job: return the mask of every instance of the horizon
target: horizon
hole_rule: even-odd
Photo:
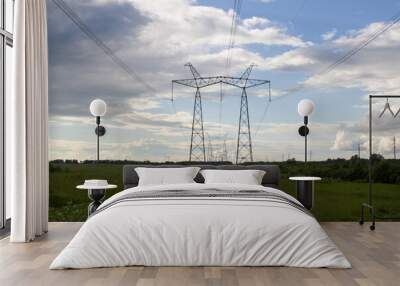
[[[193,165],[200,164],[209,164],[213,165],[218,164],[230,164],[235,165],[235,162],[229,161],[190,161],[186,160],[182,161],[160,161],[138,160],[131,160],[109,159],[101,159],[98,161],[95,159],[86,159],[82,160],[74,159],[53,159],[48,161],[51,163],[84,163],[82,164],[89,163],[93,164],[112,163],[114,162],[119,163],[132,163],[155,164],[166,164],[164,163],[183,164]],[[306,163],[301,160],[296,160],[296,158],[288,158],[283,161],[279,160],[275,161],[264,161],[260,160],[251,162],[238,163],[238,165],[255,165],[259,163],[284,163],[293,162],[305,164],[310,163],[318,163],[330,161],[349,161],[354,159],[367,161],[370,160],[366,157],[359,158],[357,154],[353,154],[350,158],[343,158],[339,157],[335,158],[327,158],[323,160],[311,160]],[[382,156],[383,160],[393,161],[397,161],[400,159],[394,158],[387,158],[377,152],[372,155],[377,155]]]

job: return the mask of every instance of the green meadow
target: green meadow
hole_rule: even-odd
[[[107,179],[110,183],[117,184],[119,188],[107,193],[107,197],[122,190],[122,164],[84,164],[50,163],[50,194],[49,198],[50,206],[49,215],[50,221],[85,221],[87,217],[87,206],[90,201],[85,190],[77,190],[75,187],[80,184],[86,179]],[[360,216],[360,209],[361,203],[367,201],[368,184],[364,181],[360,180],[356,181],[351,181],[335,178],[327,178],[323,176],[324,180],[316,184],[315,205],[312,211],[318,220],[323,221],[358,221]],[[378,217],[400,217],[400,184],[392,183],[376,183],[374,186],[374,195],[373,199],[377,208]],[[294,195],[295,186],[293,182],[289,181],[288,177],[294,175],[313,173],[315,175],[320,175],[317,170],[323,170],[316,165],[314,171],[309,171],[299,170],[300,164],[291,164],[281,163],[282,176],[280,188],[289,194]]]

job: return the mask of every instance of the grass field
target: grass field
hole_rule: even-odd
[[[50,171],[50,208],[49,215],[50,221],[82,221],[86,220],[87,214],[87,206],[90,201],[85,190],[76,190],[75,187],[80,184],[86,179],[106,179],[111,183],[119,185],[117,189],[107,193],[107,197],[122,190],[122,165],[104,164],[51,164]],[[366,201],[367,197],[368,184],[361,182],[352,182],[328,180],[327,179],[316,184],[315,205],[312,211],[319,221],[355,221],[359,220],[361,203]],[[378,216],[385,217],[400,217],[400,185],[394,184],[374,184],[374,199],[377,210]],[[282,177],[280,188],[289,194],[294,195],[294,184],[288,180],[284,173]]]

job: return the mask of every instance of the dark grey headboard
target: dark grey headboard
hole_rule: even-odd
[[[190,165],[192,166],[196,166],[202,169],[214,169],[237,170],[249,169],[258,170],[262,170],[266,171],[262,181],[262,185],[271,187],[278,188],[280,177],[280,171],[279,166],[275,165],[221,165],[217,166],[213,165]],[[171,167],[169,168],[187,167],[186,165],[141,165],[123,165],[123,181],[124,189],[134,187],[138,185],[139,178],[135,170],[136,167],[161,168],[164,168]],[[204,183],[204,179],[200,173],[196,176],[195,181],[198,183]]]

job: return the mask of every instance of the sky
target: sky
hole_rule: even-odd
[[[303,98],[311,99],[315,104],[315,110],[309,119],[311,160],[323,160],[329,158],[347,158],[355,154],[359,144],[363,157],[367,156],[368,136],[368,94],[400,94],[400,23],[394,26],[348,60],[326,74],[320,72],[387,24],[400,10],[400,1],[371,1],[262,0],[243,0],[233,48],[228,51],[228,46],[234,1],[142,0],[71,0],[65,1],[100,39],[144,81],[146,85],[128,75],[119,67],[49,0],[48,6],[49,78],[49,127],[50,159],[95,159],[96,153],[95,120],[89,112],[89,103],[98,97],[107,102],[107,113],[101,120],[107,131],[101,139],[101,159],[168,161],[188,160],[193,108],[194,90],[181,86],[174,86],[174,103],[171,102],[171,80],[191,78],[191,73],[184,64],[191,62],[202,76],[228,75],[237,77],[251,64],[256,64],[250,78],[271,80],[272,102],[268,103],[268,85],[248,90],[249,113],[252,136],[254,160],[278,161],[293,158],[304,160],[304,140],[297,132],[303,120],[297,112],[297,104]],[[222,87],[224,101],[220,102],[220,86],[202,89],[203,116],[206,147],[212,146],[214,159],[221,156],[225,140],[230,161],[235,158],[240,106],[240,89]],[[393,137],[398,136],[398,119],[385,114],[382,118],[377,117],[385,103],[383,99],[373,103],[374,150],[389,158],[393,157]],[[394,113],[400,108],[400,100],[390,100]],[[230,66],[225,65],[230,54]]]

